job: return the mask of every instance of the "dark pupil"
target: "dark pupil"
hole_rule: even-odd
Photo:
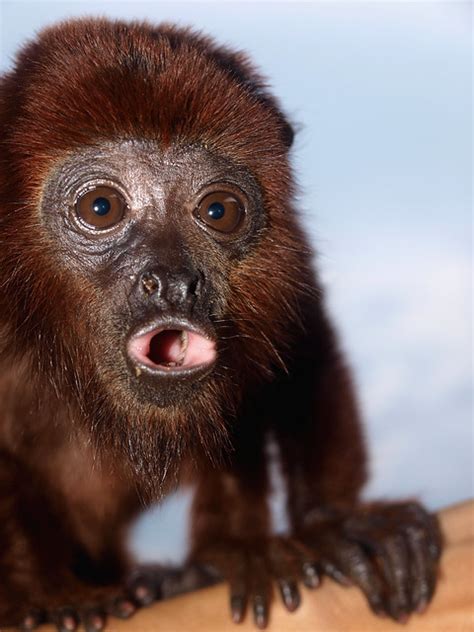
[[[101,197],[94,199],[92,206],[92,209],[95,214],[100,216],[104,216],[110,211],[111,207],[110,201],[107,198]]]
[[[217,220],[221,219],[224,216],[225,212],[225,208],[223,204],[219,202],[214,202],[208,207],[207,212],[208,216],[212,219]]]

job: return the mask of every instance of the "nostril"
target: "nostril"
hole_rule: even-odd
[[[199,294],[201,285],[201,280],[199,276],[197,276],[190,281],[188,290],[189,294],[195,296]]]
[[[194,271],[187,269],[172,270],[164,268],[162,269],[149,269],[141,274],[139,282],[139,290],[142,296],[146,296],[149,300],[164,302],[178,306],[187,304],[188,308],[193,302],[199,298],[202,291],[203,281],[203,275]]]
[[[176,272],[170,284],[170,292],[174,292],[175,298],[182,301],[190,301],[194,302],[199,296],[201,292],[202,283],[202,279],[200,274],[190,270],[184,269]]]
[[[154,274],[150,273],[145,273],[141,279],[141,285],[145,293],[149,295],[156,293],[160,287],[160,283],[158,278]]]

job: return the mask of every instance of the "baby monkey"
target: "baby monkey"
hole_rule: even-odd
[[[160,596],[161,575],[134,567],[124,547],[128,526],[141,510],[182,485],[194,484],[189,564],[195,568],[211,568],[230,585],[231,617],[238,623],[249,607],[259,628],[267,626],[273,587],[277,586],[288,611],[299,606],[298,581],[315,587],[323,574],[360,587],[374,612],[400,621],[426,608],[434,592],[441,546],[437,519],[415,502],[363,504],[359,494],[366,478],[366,453],[351,379],[330,320],[294,202],[295,189],[289,156],[294,134],[277,101],[247,57],[193,31],[174,26],[80,18],[45,29],[21,50],[11,71],[0,77],[0,624],[32,629],[47,620],[70,632],[82,623],[89,632],[103,629],[108,615],[127,616]],[[285,537],[272,534],[267,497],[269,492],[267,446],[270,440],[278,447],[288,499],[289,533]]]

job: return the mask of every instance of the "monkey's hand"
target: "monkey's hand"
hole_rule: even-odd
[[[160,585],[166,575],[161,567],[146,566],[137,568],[124,583],[124,586],[88,587],[77,583],[68,597],[66,586],[62,595],[51,593],[50,602],[42,607],[23,605],[20,611],[20,621],[18,627],[23,632],[34,629],[43,623],[53,623],[59,632],[74,632],[82,622],[86,632],[99,632],[105,628],[107,618],[111,616],[126,619],[135,613],[139,608],[149,605],[160,597]],[[45,602],[43,597],[39,602]]]
[[[192,559],[216,570],[220,577],[228,581],[230,586],[230,608],[233,621],[239,624],[244,618],[248,604],[251,608],[256,626],[261,629],[267,626],[269,618],[269,609],[273,594],[273,584],[277,584],[284,605],[291,613],[301,604],[297,581],[302,580],[307,587],[314,588],[319,585],[319,576],[315,561],[315,557],[307,547],[296,541],[286,538],[276,537],[237,540],[223,539],[210,543],[194,552]]]
[[[316,509],[309,512],[297,537],[314,551],[318,559],[318,569],[343,585],[355,584],[360,587],[365,595],[372,610],[380,616],[388,615],[398,622],[405,622],[412,612],[424,612],[434,593],[442,540],[436,516],[429,514],[419,503],[376,503],[356,508],[352,513],[332,512]]]

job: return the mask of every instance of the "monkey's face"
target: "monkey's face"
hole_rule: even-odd
[[[180,454],[199,445],[209,454],[226,439],[226,424],[262,382],[285,370],[301,328],[304,293],[311,289],[309,258],[292,206],[293,184],[288,154],[294,135],[278,104],[247,59],[190,30],[101,20],[79,20],[47,29],[19,55],[15,69],[0,80],[0,125],[2,132],[0,168],[0,356],[7,362],[27,358],[39,395],[69,400],[76,423],[84,423],[97,444],[108,446],[114,441],[141,469],[152,463],[155,472],[165,472],[163,453]]]
[[[73,152],[55,168],[45,184],[41,204],[41,221],[52,246],[57,266],[67,278],[68,299],[74,307],[75,318],[82,321],[82,347],[94,360],[96,372],[103,388],[115,399],[129,405],[132,398],[159,407],[182,405],[211,385],[230,379],[241,363],[229,357],[226,341],[235,331],[230,306],[239,290],[233,279],[249,253],[257,245],[266,221],[260,190],[250,172],[198,146],[161,150],[157,144],[143,141],[110,143]],[[258,292],[258,284],[248,290]]]

